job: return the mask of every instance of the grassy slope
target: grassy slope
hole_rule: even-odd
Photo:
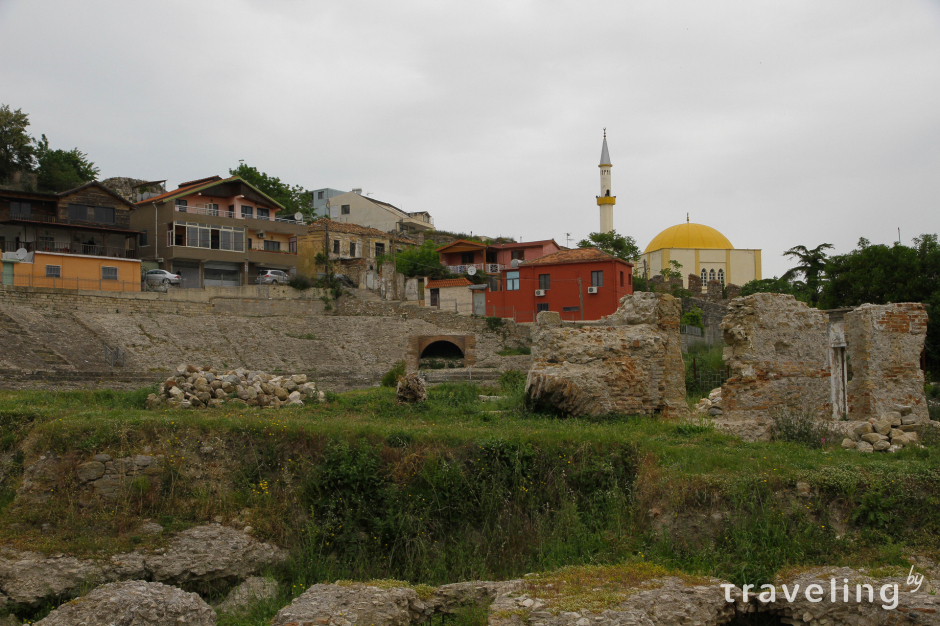
[[[809,449],[793,444],[742,443],[704,427],[684,426],[645,417],[583,421],[524,413],[518,388],[501,404],[475,402],[476,388],[458,385],[434,388],[429,403],[417,406],[396,406],[389,388],[333,396],[329,405],[277,410],[150,411],[140,408],[146,393],[78,392],[58,393],[0,392],[0,444],[9,456],[0,502],[0,541],[26,548],[99,555],[159,543],[164,539],[134,534],[140,517],[158,519],[170,532],[217,517],[251,523],[256,535],[290,547],[294,559],[274,574],[296,592],[319,580],[393,578],[436,584],[471,578],[506,578],[571,564],[648,562],[694,574],[714,575],[740,582],[763,582],[784,567],[818,564],[898,564],[907,551],[932,554],[937,550],[940,447],[866,456],[835,448]],[[76,465],[103,451],[115,457],[141,453],[146,445],[169,460],[160,484],[133,491],[116,504],[82,501],[65,475],[44,504],[19,507],[13,497],[23,467],[50,449]],[[796,482],[808,482],[814,490],[809,498],[795,495]],[[225,452],[207,460],[197,452],[207,444]],[[271,616],[271,606],[258,608],[260,623]],[[722,521],[708,525],[713,513]]]

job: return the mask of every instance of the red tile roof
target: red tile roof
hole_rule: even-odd
[[[548,240],[543,240],[528,242],[507,243],[499,244],[490,244],[490,247],[500,248],[501,249],[520,248],[542,246],[549,243],[554,243],[557,247],[558,245],[553,238]]]
[[[471,286],[473,283],[464,277],[454,279],[432,280],[426,284],[426,288],[436,288]]]
[[[483,249],[487,247],[487,245],[479,242],[474,241],[470,241],[462,239],[458,239],[437,248],[436,251],[440,252],[448,248],[455,246],[459,244],[468,245],[473,247],[477,247]]]
[[[568,250],[563,250],[532,260],[528,260],[523,263],[524,266],[553,264],[574,263],[598,261],[620,260],[594,247],[590,248],[579,248]]]

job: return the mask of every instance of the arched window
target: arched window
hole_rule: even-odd
[[[723,288],[725,284],[725,282],[724,269],[719,269],[718,272],[718,279],[722,286]]]
[[[707,270],[703,268],[701,271],[701,278],[703,288],[706,284],[707,282]]]
[[[714,280],[716,280],[716,273],[714,269],[711,269],[709,272],[709,281]]]

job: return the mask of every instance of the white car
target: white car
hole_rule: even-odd
[[[161,269],[149,270],[145,275],[145,279],[148,284],[156,284],[175,285],[179,286],[181,283],[181,276]]]
[[[261,270],[257,278],[256,282],[260,284],[287,284],[291,277],[285,272],[278,270]]]

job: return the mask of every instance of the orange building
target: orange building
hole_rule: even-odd
[[[123,258],[36,251],[27,255],[25,261],[13,264],[13,285],[23,286],[111,291],[140,291],[141,279],[140,260]]]

